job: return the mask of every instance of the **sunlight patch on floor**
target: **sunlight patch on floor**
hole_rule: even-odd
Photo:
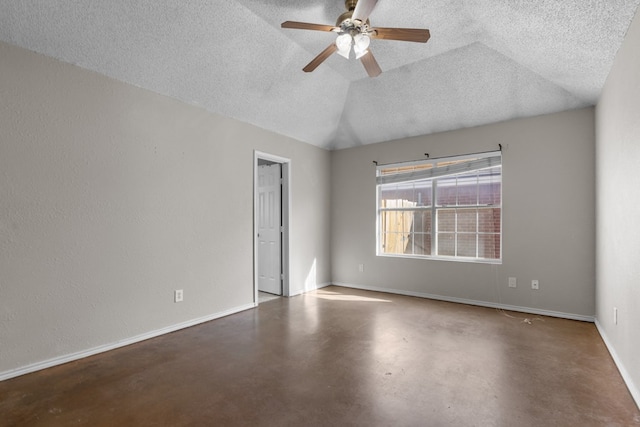
[[[392,302],[389,300],[381,299],[355,295],[349,295],[341,294],[337,292],[327,291],[316,291],[318,292],[308,294],[310,296],[322,299],[340,301],[348,301],[371,302]]]

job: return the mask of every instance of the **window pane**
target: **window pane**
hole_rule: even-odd
[[[406,252],[418,255],[431,255],[431,235],[423,233],[411,233],[410,240],[406,251],[412,250],[412,252]]]
[[[383,236],[384,240],[382,244],[384,253],[393,254],[404,254],[406,245],[406,236],[401,233],[384,233]]]
[[[382,211],[380,214],[381,225],[380,223],[382,242],[382,248],[385,253],[391,253],[404,254],[407,248],[408,239],[412,229],[414,213],[413,211]]]
[[[501,208],[480,208],[478,211],[478,232],[487,232],[489,233],[500,232],[500,214]]]
[[[402,183],[396,185],[396,196],[397,200],[407,201],[408,202],[412,202],[414,198],[414,190],[413,183]]]
[[[413,226],[413,231],[417,233],[431,233],[431,210],[426,210],[424,211],[415,211],[414,215]]]
[[[447,177],[445,178],[441,178],[437,180],[437,193],[436,206],[456,205],[456,177]]]
[[[424,182],[426,181],[418,181],[414,183],[415,187],[415,200],[414,200],[417,204],[417,206],[422,206],[427,207],[431,206],[432,192],[432,182],[430,181]]]
[[[437,217],[438,221],[437,230],[443,232],[455,232],[455,209],[441,209],[437,211]]]
[[[406,250],[406,254],[427,255],[431,255],[431,211],[426,211],[417,211],[413,212],[413,227],[410,234]]]
[[[472,234],[457,234],[457,256],[468,257],[476,257],[476,233]]]
[[[500,259],[500,234],[479,234],[478,237],[478,255],[480,258],[493,259]]]
[[[423,182],[417,182],[394,184],[388,184],[380,186],[381,190],[380,195],[380,207],[394,207],[431,206],[431,198],[432,193],[431,186],[431,181]]]
[[[478,176],[477,172],[472,174],[460,175],[457,176],[457,205],[476,205],[478,198]]]
[[[380,201],[380,207],[400,207],[415,206],[413,199],[415,198],[414,187],[412,183],[402,183],[400,184],[392,184],[381,186]]]
[[[476,217],[477,209],[457,209],[457,232],[476,232],[477,215]]]
[[[397,185],[397,191],[396,195],[398,200],[402,200],[404,202],[409,202],[410,205],[415,206],[415,204],[410,203],[415,201],[415,189],[413,183],[402,183]]]
[[[455,256],[455,233],[438,233],[437,250],[438,255],[443,256]]]
[[[491,169],[480,171],[479,176],[479,204],[488,204],[499,205],[501,202],[501,167],[497,167]]]
[[[387,207],[388,203],[385,201],[392,200],[397,200],[398,196],[397,195],[397,185],[386,185],[384,186],[380,186],[381,189],[380,194],[380,207]]]

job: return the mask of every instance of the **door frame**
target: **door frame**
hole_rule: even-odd
[[[290,288],[289,284],[290,276],[289,248],[290,244],[291,208],[291,160],[283,157],[255,150],[254,153],[254,200],[253,207],[254,225],[253,229],[254,261],[254,278],[253,282],[254,294],[254,305],[258,306],[258,250],[259,242],[257,237],[258,223],[258,163],[260,159],[269,161],[281,164],[282,175],[281,210],[283,228],[281,246],[281,272],[284,276],[282,283],[282,296],[286,297],[290,296]]]

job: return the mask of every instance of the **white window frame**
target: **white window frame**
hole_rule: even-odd
[[[437,184],[439,179],[452,177],[489,168],[502,167],[502,155],[500,151],[454,156],[417,161],[382,165],[378,165],[376,169],[376,256],[399,258],[407,258],[461,262],[501,264],[503,256],[503,243],[502,174],[500,174],[500,204],[480,204],[479,200],[475,205],[437,205]],[[479,237],[482,233],[477,230],[473,233],[476,237],[476,257],[456,255],[449,256],[437,255],[437,243],[438,235],[437,212],[446,209],[462,210],[466,208],[479,210],[484,207],[500,208],[500,230],[499,234],[500,258],[478,258]],[[381,232],[381,213],[385,211],[429,211],[431,215],[431,255],[388,253],[384,253]],[[410,183],[431,178],[431,206],[422,206],[381,208],[382,185],[392,183]],[[381,171],[396,168],[403,168],[426,164],[432,164],[434,169],[427,170],[385,175]],[[455,165],[446,168],[442,167],[436,168],[436,164],[451,161],[462,161],[468,160],[470,161],[461,163],[459,167]],[[467,234],[454,228],[453,235],[456,243],[458,234]],[[479,224],[478,217],[475,224]]]

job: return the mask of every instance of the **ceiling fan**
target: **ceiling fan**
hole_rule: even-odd
[[[356,59],[360,59],[370,77],[377,77],[382,71],[368,46],[371,39],[397,40],[426,43],[430,37],[429,29],[389,28],[371,27],[368,19],[378,0],[345,0],[347,11],[340,15],[335,26],[291,21],[281,23],[281,28],[300,29],[333,32],[338,33],[337,39],[302,69],[306,72],[312,72],[331,55],[335,52],[348,59],[353,46],[353,49]]]

